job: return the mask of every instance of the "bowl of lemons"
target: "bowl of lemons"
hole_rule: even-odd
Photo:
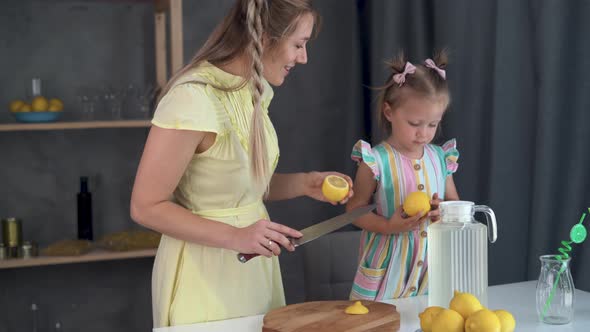
[[[43,96],[35,96],[29,103],[20,99],[12,101],[9,106],[9,110],[18,122],[32,123],[51,122],[58,120],[63,113],[64,104],[59,98],[52,98],[48,99]]]

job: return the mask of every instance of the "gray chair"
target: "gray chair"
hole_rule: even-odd
[[[348,299],[358,262],[358,250],[361,231],[344,231],[331,233],[315,240],[303,246],[304,250],[303,254],[304,264],[304,278],[306,294],[306,301],[331,300],[346,300]]]

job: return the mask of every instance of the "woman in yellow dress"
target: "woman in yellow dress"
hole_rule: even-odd
[[[162,92],[137,172],[131,200],[131,216],[137,222],[163,234],[153,268],[152,283],[153,318],[155,327],[171,326],[260,314],[285,304],[278,257],[282,247],[290,251],[295,249],[286,237],[300,237],[301,233],[289,227],[270,221],[262,200],[283,200],[305,195],[326,202],[321,192],[321,182],[328,174],[340,174],[352,185],[350,177],[334,172],[317,172],[286,174],[273,173],[280,157],[276,134],[268,115],[268,107],[274,93],[270,85],[280,86],[294,65],[307,63],[306,44],[317,28],[319,17],[311,5],[311,0],[238,0],[190,63],[173,77]],[[263,255],[246,263],[239,263],[237,252]]]

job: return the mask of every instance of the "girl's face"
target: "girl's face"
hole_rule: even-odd
[[[385,116],[390,123],[392,128],[392,132],[389,141],[397,150],[411,158],[421,158],[423,153],[424,146],[432,141],[436,133],[438,127],[448,103],[448,99],[444,97],[431,99],[409,96],[404,103],[395,109],[391,109],[388,103],[385,103],[384,108]]]
[[[264,77],[271,85],[276,86],[282,85],[286,77],[296,64],[303,64],[307,63],[307,56],[306,45],[312,33],[314,24],[314,17],[310,14],[305,14],[300,17],[295,30],[288,36],[279,41],[277,45],[271,50],[265,50],[263,54]]]

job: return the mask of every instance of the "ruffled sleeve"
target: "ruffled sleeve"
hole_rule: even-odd
[[[357,163],[364,162],[368,166],[369,166],[373,173],[375,179],[379,182],[380,176],[380,172],[373,152],[371,146],[367,141],[359,140],[354,146],[352,150],[351,156],[352,160],[356,161]]]
[[[452,174],[456,172],[458,168],[458,163],[457,161],[459,157],[459,153],[456,147],[456,139],[451,139],[442,145],[443,154],[446,167],[447,176]]]
[[[214,96],[210,96],[207,90],[207,85],[201,84],[185,83],[173,87],[162,99],[159,103],[156,109],[151,123],[162,128],[201,131],[219,133],[221,125],[216,108]]]

